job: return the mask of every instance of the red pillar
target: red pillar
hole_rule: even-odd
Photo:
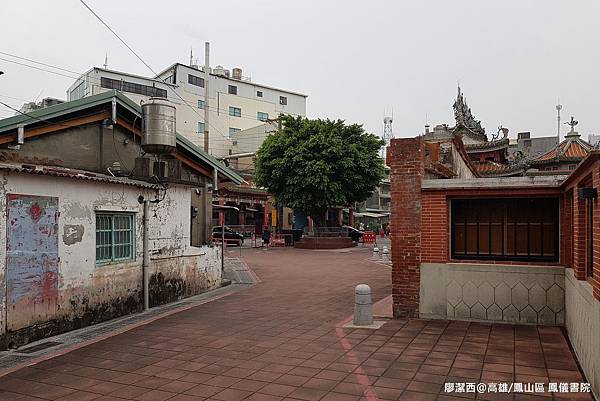
[[[392,230],[392,285],[393,307],[394,316],[402,318],[419,316],[420,269],[421,257],[421,217],[422,201],[421,184],[424,173],[424,141],[418,137],[413,139],[393,139],[387,150],[387,163],[391,169],[391,217],[390,222]]]
[[[354,227],[354,210],[353,208],[349,208],[349,226]]]

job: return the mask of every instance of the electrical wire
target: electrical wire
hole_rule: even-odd
[[[118,38],[120,42],[137,57],[149,70],[153,72],[155,76],[159,75],[153,70],[151,66],[144,61],[125,41],[104,21],[101,17],[82,0],[79,1],[100,21],[114,36]]]
[[[41,65],[51,68],[75,74],[77,76],[71,76],[43,68],[4,58],[0,58],[1,60],[41,71],[51,73],[76,80],[87,74],[78,72],[72,70],[24,57],[1,51],[0,54]],[[238,116],[230,116],[232,117],[249,119],[255,121],[265,122],[263,120],[259,120],[258,116],[254,116],[249,114],[242,113]],[[223,112],[224,114],[228,114],[230,110],[216,107],[217,106],[209,106],[208,109],[218,113]],[[171,90],[178,96],[174,97],[167,96],[167,99],[177,99],[182,100],[190,106],[189,102],[185,101],[173,88],[168,87],[167,91]],[[87,75],[86,79],[90,81],[94,81],[100,84],[101,80],[95,77]],[[296,113],[286,112],[285,114],[296,116],[302,116]],[[202,117],[199,113],[195,113]],[[17,99],[21,100],[27,101],[23,99]],[[155,79],[155,80],[159,81],[161,80]]]
[[[66,72],[75,74],[79,75],[83,75],[81,73],[67,69],[49,64],[37,61],[24,57],[5,52],[1,51],[0,50],[0,54],[11,57],[37,64],[47,67],[52,68]]]

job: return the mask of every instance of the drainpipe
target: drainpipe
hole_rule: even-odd
[[[149,276],[150,260],[149,237],[149,200],[143,200],[143,261],[142,265],[143,275],[143,285],[144,307],[144,311],[149,311]]]

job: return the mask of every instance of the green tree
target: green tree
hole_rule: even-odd
[[[275,198],[278,204],[306,212],[318,226],[322,225],[327,208],[334,206],[349,206],[367,199],[383,178],[384,170],[383,160],[378,154],[384,142],[381,138],[365,132],[362,126],[357,124],[347,125],[341,120],[312,120],[300,117],[280,116],[283,128],[277,132],[268,136],[258,151],[256,157],[254,180],[257,185],[266,188]]]

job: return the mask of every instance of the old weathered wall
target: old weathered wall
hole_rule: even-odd
[[[58,253],[60,258],[57,283],[58,297],[55,308],[36,315],[36,324],[32,326],[27,324],[31,316],[20,315],[18,310],[6,310],[5,296],[1,296],[0,333],[10,342],[17,344],[58,332],[68,330],[140,310],[142,295],[142,209],[137,200],[140,194],[151,200],[155,197],[154,191],[137,187],[62,178],[15,173],[0,173],[0,248],[4,254],[7,243],[7,194],[20,194],[58,197]],[[190,211],[191,203],[190,188],[171,186],[162,202],[151,205],[150,218],[150,247],[152,255],[151,280],[151,298],[155,305],[189,296],[218,285],[220,281],[220,255],[217,249],[206,247],[198,248],[190,246]],[[127,211],[135,214],[136,234],[135,261],[97,265],[95,261],[96,234],[95,229],[95,214],[99,211]],[[4,288],[6,277],[6,258],[0,258],[0,288]],[[12,327],[24,326],[19,332],[3,333],[8,318]]]
[[[392,201],[390,207],[391,215],[390,220],[392,248],[392,288],[394,317],[418,317],[421,250],[421,228],[422,222],[421,218],[422,202],[421,184],[424,173],[424,145],[421,138],[413,139],[393,139],[387,150],[387,164],[391,168],[390,175]]]

